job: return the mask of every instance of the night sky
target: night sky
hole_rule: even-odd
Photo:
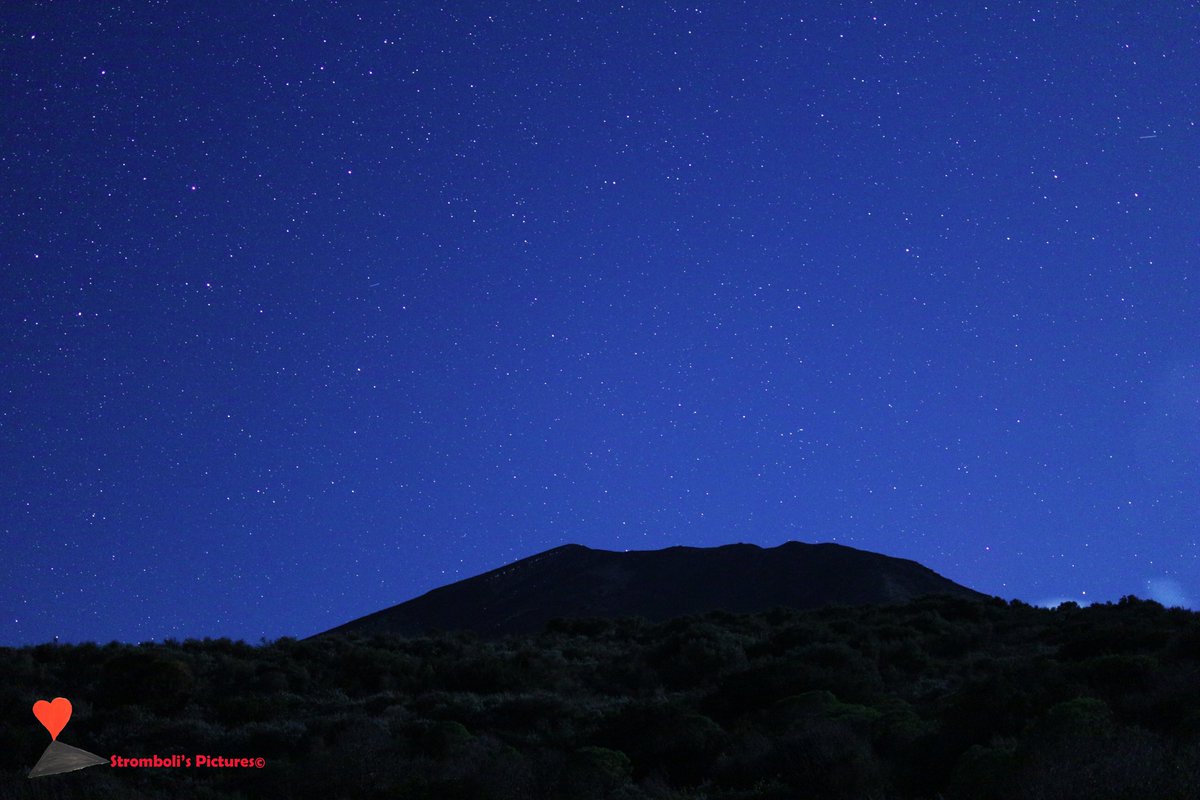
[[[1114,600],[1129,594],[1200,608],[1200,9],[1192,2],[1147,3],[502,3],[8,3],[0,12],[0,545],[0,643],[304,636],[565,542],[612,550],[825,540],[915,560],[980,591],[1030,602]]]

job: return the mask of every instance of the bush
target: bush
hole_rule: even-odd
[[[596,746],[587,746],[576,750],[565,764],[560,784],[564,796],[579,800],[598,800],[611,797],[617,790],[628,785],[633,777],[633,764],[624,752]]]
[[[152,650],[135,649],[121,653],[107,660],[101,668],[97,704],[108,707],[123,705],[140,705],[159,713],[174,713],[182,709],[192,697],[196,682],[191,670],[185,662]]]

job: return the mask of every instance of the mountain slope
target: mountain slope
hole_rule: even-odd
[[[378,632],[418,635],[431,630],[472,630],[485,635],[534,632],[554,617],[642,617],[655,621],[706,611],[755,612],[777,607],[809,608],[833,604],[854,605],[903,602],[922,595],[945,594],[978,599],[986,596],[950,581],[918,563],[839,545],[790,542],[770,549],[743,543],[711,548],[675,547],[654,551],[614,552],[573,545],[558,547],[489,572],[430,591],[425,595],[338,626],[325,633]]]

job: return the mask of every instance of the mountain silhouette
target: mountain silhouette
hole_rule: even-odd
[[[807,544],[793,541],[771,548],[739,543],[711,548],[677,546],[661,550],[620,552],[593,549],[575,544],[562,546],[429,592],[421,596],[349,622],[318,635],[338,633],[390,633],[414,636],[434,631],[470,630],[486,636],[537,632],[552,618],[607,617],[640,617],[654,621],[717,610],[747,613],[782,607],[803,609],[823,606],[901,603],[923,595],[938,594],[970,598],[987,597],[935,573],[919,563],[836,544]]]

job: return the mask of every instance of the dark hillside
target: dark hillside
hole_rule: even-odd
[[[776,607],[803,609],[829,605],[856,605],[905,602],[925,595],[940,594],[979,599],[985,596],[953,582],[914,562],[838,545],[791,542],[772,548],[738,544],[712,548],[675,547],[654,551],[612,552],[569,544],[435,590],[417,598],[346,623],[328,633],[377,632],[417,635],[431,631],[471,630],[487,636],[538,631],[551,618],[588,617],[639,617],[654,621],[717,610],[747,614]]]
[[[381,635],[334,635],[253,646],[226,640],[186,641],[147,646],[89,645],[0,649],[0,798],[319,798],[729,800],[812,798],[898,800],[1043,800],[1047,798],[1194,800],[1200,781],[1200,615],[1130,598],[1114,605],[1047,610],[996,600],[977,601],[942,596],[902,604],[696,615],[663,622],[598,619],[555,620],[537,634],[488,639],[465,633],[410,638]],[[69,696],[76,711],[60,739],[92,753],[128,756],[214,754],[267,759],[264,769],[112,769],[106,766],[32,780],[25,777],[50,740],[29,712],[35,699]]]

